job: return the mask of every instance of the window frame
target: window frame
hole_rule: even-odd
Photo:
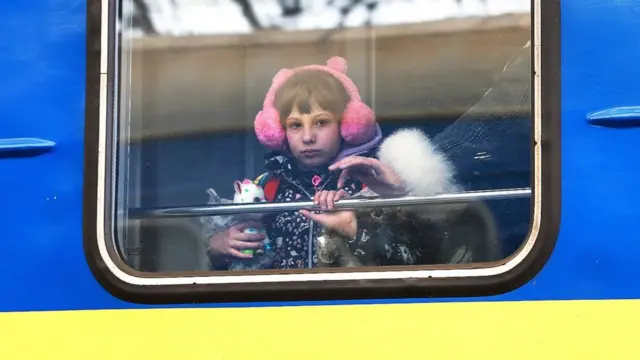
[[[110,192],[115,178],[112,174],[114,119],[116,104],[117,50],[118,41],[115,31],[115,14],[118,0],[87,0],[87,40],[85,138],[85,158],[83,240],[87,262],[97,280],[113,295],[127,301],[152,304],[167,303],[319,300],[425,297],[486,296],[511,291],[525,284],[541,270],[553,250],[559,229],[561,188],[560,183],[560,2],[533,0],[531,13],[532,107],[531,157],[533,169],[531,176],[531,217],[529,234],[520,249],[510,256],[494,263],[393,267],[370,269],[315,269],[271,271],[267,274],[235,275],[231,272],[147,273],[135,270],[126,264],[119,253],[109,212]]]

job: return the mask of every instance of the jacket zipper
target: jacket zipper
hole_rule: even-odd
[[[312,263],[313,255],[313,237],[314,223],[311,219],[309,221],[308,247],[307,259],[308,261],[308,268],[312,268],[313,262]],[[282,176],[291,184],[298,188],[303,192],[311,199],[313,198],[304,188],[293,182],[290,178],[283,174]],[[334,175],[330,175],[326,180],[322,186],[319,191],[325,190],[323,189],[329,182]]]

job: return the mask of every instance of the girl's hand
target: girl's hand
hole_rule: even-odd
[[[316,222],[329,229],[331,229],[340,233],[347,238],[352,238],[356,236],[357,232],[357,220],[354,211],[341,211],[317,214],[306,210],[300,210],[301,214],[311,220]]]
[[[338,180],[338,188],[342,188],[349,177],[359,180],[376,193],[380,195],[401,195],[406,193],[406,188],[404,183],[401,178],[397,175],[393,169],[376,159],[358,156],[350,156],[330,165],[329,170],[334,171],[341,168],[342,172]]]
[[[334,206],[335,202],[343,198],[349,197],[349,194],[345,190],[341,189],[337,191],[330,190],[332,191],[325,190],[317,192],[314,196],[313,200],[315,204],[320,206],[324,210],[332,210]]]
[[[251,234],[242,232],[248,228],[261,228],[262,224],[255,222],[244,222],[232,226],[226,230],[218,233],[211,237],[209,241],[209,250],[214,257],[220,258],[251,259],[254,255],[242,253],[243,250],[252,249],[258,249],[263,246],[264,234]]]
[[[352,237],[356,236],[357,226],[355,215],[352,211],[342,211],[318,214],[305,210],[300,210],[301,214],[309,219],[318,223],[325,227],[339,232],[348,237]],[[339,199],[349,197],[349,195],[345,190],[341,189],[337,191],[332,191],[324,190],[316,193],[313,200],[315,204],[320,206],[323,210],[332,210],[335,204]]]

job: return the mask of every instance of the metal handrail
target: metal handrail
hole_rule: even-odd
[[[443,204],[462,203],[472,201],[508,199],[531,197],[531,188],[515,188],[511,189],[460,192],[418,197],[414,196],[390,198],[357,198],[343,199],[335,203],[334,210],[349,210],[365,208],[409,206],[417,206],[431,204]],[[312,210],[323,210],[311,201],[301,202],[234,204],[180,207],[165,207],[149,209],[134,208],[129,210],[129,219],[200,217],[206,216],[229,215],[243,213],[262,213],[296,211],[303,209]]]

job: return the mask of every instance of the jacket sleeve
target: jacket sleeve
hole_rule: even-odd
[[[344,243],[350,254],[356,257],[361,266],[459,264],[475,262],[486,262],[500,260],[500,254],[495,227],[492,217],[485,204],[474,202],[469,204],[459,211],[449,211],[446,216],[435,219],[429,214],[423,214],[402,208],[363,209],[355,211],[358,229],[354,238],[348,238],[331,229],[324,229],[324,237],[333,243]]]
[[[361,266],[398,265],[410,265],[430,263],[436,262],[438,241],[434,241],[437,236],[434,225],[429,220],[422,220],[416,215],[397,208],[386,208],[382,209],[362,210],[355,211],[358,229],[355,237],[349,238],[331,229],[325,229],[323,236],[332,243],[344,243],[349,253],[355,256]]]
[[[496,260],[498,249],[493,218],[485,205],[476,201],[464,204],[433,204],[420,206],[368,209],[360,209],[355,212],[359,230],[354,238],[348,239],[331,230],[325,230],[325,236],[336,241],[343,241],[350,251],[363,266],[462,263]],[[397,173],[404,183],[408,196],[430,196],[442,193],[458,192],[463,189],[454,181],[455,169],[446,157],[436,149],[427,136],[417,129],[403,129],[391,135],[381,144],[378,154],[378,159]],[[368,189],[359,195],[367,197],[377,195]]]

